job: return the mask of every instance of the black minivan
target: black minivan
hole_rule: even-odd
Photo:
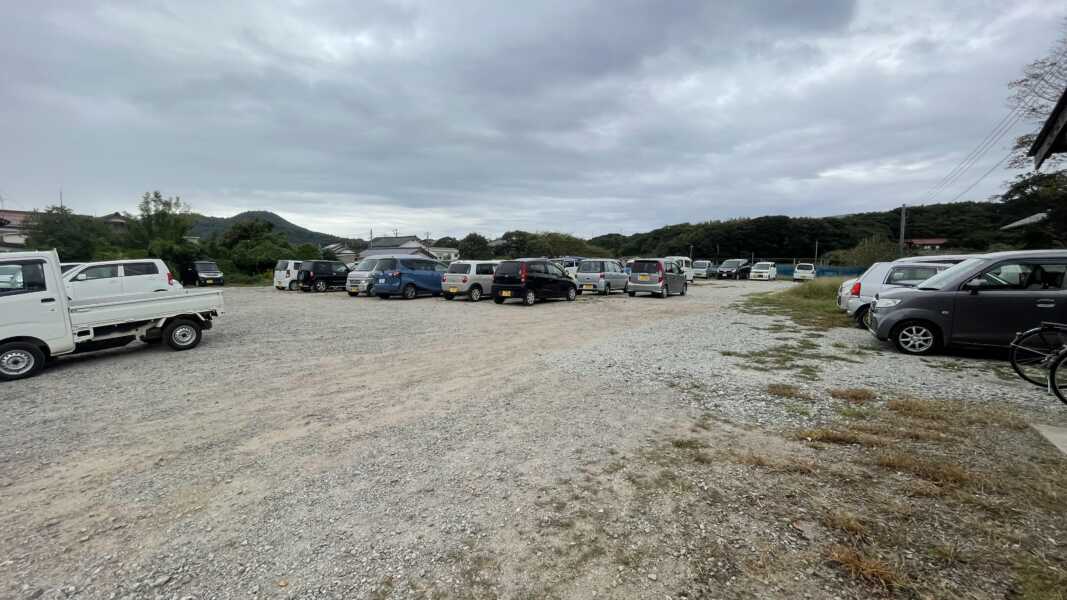
[[[301,261],[297,277],[301,291],[306,292],[312,291],[323,292],[332,289],[345,289],[349,269],[345,264],[339,261],[319,260]]]
[[[577,283],[559,265],[546,259],[523,259],[504,261],[498,266],[493,276],[492,293],[495,304],[501,304],[509,299],[520,299],[526,306],[533,305],[538,299],[553,298],[565,298],[569,301],[574,301],[577,295]]]

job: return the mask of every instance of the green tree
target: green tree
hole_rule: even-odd
[[[489,241],[482,235],[475,233],[471,233],[458,242],[458,250],[462,259],[471,259],[475,260],[492,258],[492,251],[489,245]]]
[[[130,249],[145,252],[147,256],[160,258],[169,264],[173,272],[182,272],[198,257],[199,251],[196,245],[186,239],[193,222],[188,207],[179,197],[165,198],[158,190],[151,193],[145,192],[139,205],[139,214],[135,217],[131,216],[125,246]]]
[[[293,255],[296,260],[315,260],[322,259],[322,254],[316,245],[308,243],[297,245],[293,250]]]
[[[837,250],[827,254],[826,258],[835,264],[853,266],[866,267],[876,262],[894,260],[898,255],[898,245],[883,237],[872,236],[863,240],[854,247],[846,250]]]
[[[29,218],[27,247],[42,250],[56,249],[62,261],[90,261],[115,252],[113,245],[114,237],[110,226],[92,217],[75,215],[71,209],[61,206],[50,206],[41,212],[36,212]]]

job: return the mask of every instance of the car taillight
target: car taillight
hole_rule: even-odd
[[[312,279],[312,281],[315,277],[315,273],[313,271],[309,271],[308,274],[308,279]]]
[[[657,283],[662,283],[664,279],[664,272],[663,265],[659,263],[657,263],[658,275]]]
[[[401,272],[397,271],[395,271],[389,274],[391,277],[400,278],[401,276]]]
[[[599,273],[599,279],[603,279],[605,278],[605,274],[603,272]]]
[[[174,283],[174,278],[172,273],[168,271],[167,274],[168,285],[173,285]]]
[[[851,296],[859,296],[861,292],[861,283],[858,281],[852,285],[850,292]]]
[[[527,267],[526,263],[520,263],[520,282],[525,283],[527,279]]]
[[[468,276],[463,276],[461,282],[465,284],[469,281]]]
[[[441,283],[446,283],[447,281],[447,275],[442,275]]]

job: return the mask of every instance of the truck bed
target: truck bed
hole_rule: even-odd
[[[76,330],[88,327],[95,327],[132,322],[156,320],[186,314],[202,313],[214,311],[221,314],[224,307],[223,294],[222,290],[197,290],[160,293],[153,293],[117,296],[106,298],[97,298],[85,301],[72,301],[69,308],[72,327]]]

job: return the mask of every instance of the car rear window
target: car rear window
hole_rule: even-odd
[[[805,263],[801,263],[796,265],[795,269],[799,271],[809,271],[814,270],[814,265]]]
[[[505,261],[500,264],[496,270],[496,274],[511,275],[517,275],[520,271],[520,261]]]
[[[602,261],[584,261],[579,265],[578,272],[585,273],[599,273],[605,271],[604,262]]]
[[[125,276],[134,276],[155,275],[160,273],[155,263],[147,262],[142,263],[124,263],[123,266]]]
[[[398,269],[398,260],[389,258],[391,259],[379,259],[375,269],[382,272],[387,270],[392,271]]]
[[[634,273],[658,273],[660,267],[658,261],[634,261],[631,271]]]
[[[447,272],[455,274],[470,274],[471,264],[452,263],[449,267]]]
[[[886,281],[887,284],[902,286],[913,287],[935,275],[940,271],[937,267],[917,266],[908,266],[906,267],[897,267],[891,270]]]

